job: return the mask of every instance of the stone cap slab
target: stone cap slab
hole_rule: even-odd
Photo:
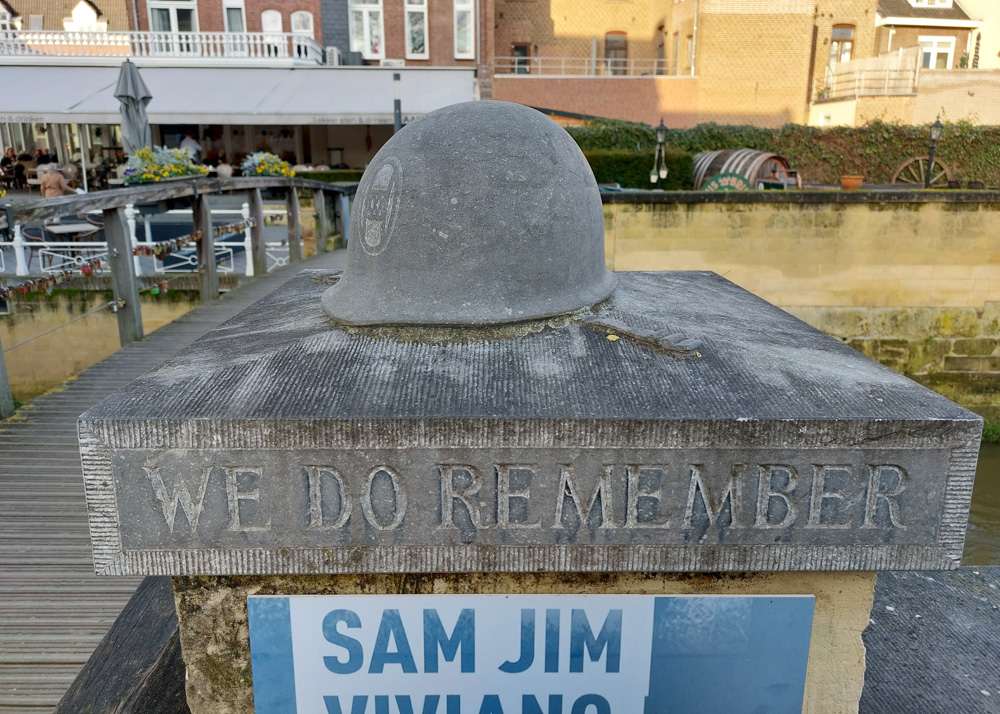
[[[305,270],[296,279],[85,413],[80,420],[80,437],[97,572],[109,574],[244,574],[301,572],[863,570],[957,567],[961,555],[981,428],[981,418],[852,350],[711,272],[620,273],[613,298],[590,314],[502,330],[377,331],[336,327],[321,308],[320,297],[339,274]]]

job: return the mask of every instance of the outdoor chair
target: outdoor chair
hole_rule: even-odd
[[[50,234],[41,227],[35,227],[27,226],[22,228],[21,232],[22,238],[28,245],[29,254],[27,268],[30,273],[31,266],[35,252],[43,250]],[[43,268],[51,264],[52,260],[51,254],[47,257],[47,263],[43,261]]]

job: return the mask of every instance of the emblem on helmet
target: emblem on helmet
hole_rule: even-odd
[[[374,177],[369,185],[363,188],[364,193],[361,206],[361,243],[366,253],[373,256],[377,255],[384,251],[393,234],[399,203],[399,190],[402,172],[400,163],[395,157],[386,157],[383,165],[374,172]]]

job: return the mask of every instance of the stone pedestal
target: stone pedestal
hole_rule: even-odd
[[[865,671],[861,632],[867,623],[876,569],[953,569],[961,556],[981,426],[980,418],[862,356],[712,273],[620,274],[612,300],[580,314],[499,328],[342,328],[331,324],[318,299],[339,275],[308,271],[83,416],[80,435],[97,571],[102,574],[173,574],[188,678],[188,698],[193,712],[250,711],[246,596],[264,593],[804,593],[816,596],[805,711],[856,709]]]
[[[352,594],[361,596],[379,594],[705,594],[722,595],[811,594],[816,596],[803,711],[809,714],[856,711],[864,683],[865,653],[861,635],[869,620],[876,574],[869,572],[782,573],[715,574],[585,573],[505,574],[475,573],[449,574],[383,574],[328,576],[284,576],[176,577],[174,585],[187,678],[188,704],[193,714],[235,714],[253,711],[253,702],[246,604],[248,595]]]

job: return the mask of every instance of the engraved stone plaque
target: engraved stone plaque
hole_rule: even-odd
[[[80,437],[97,572],[108,574],[213,574],[484,571],[666,571],[908,569],[956,567],[961,555],[981,426],[979,417],[875,363],[712,273],[622,273],[612,300],[596,311],[601,320],[571,319],[501,336],[452,331],[424,339],[332,327],[318,300],[337,274],[305,270],[297,279],[81,416]],[[674,332],[700,341],[699,349],[681,354],[640,339],[651,332]]]

